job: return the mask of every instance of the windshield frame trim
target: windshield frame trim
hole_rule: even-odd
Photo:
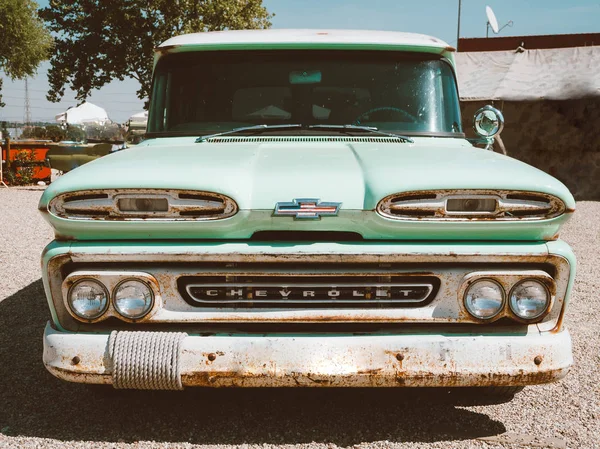
[[[342,134],[351,135],[355,137],[365,136],[365,133],[357,132],[350,130],[345,130],[341,129],[339,133],[333,134],[334,130],[300,129],[292,130],[278,130],[269,134],[271,136],[297,136],[304,135],[327,136],[335,136]],[[391,134],[400,133],[404,136],[417,138],[421,137],[428,138],[453,138],[466,139],[466,133],[446,132],[407,132],[396,130],[385,130]],[[185,137],[189,137],[198,138],[198,132],[182,131],[166,131],[164,132],[154,132],[145,134],[146,139]],[[248,130],[247,134],[251,135],[256,133]],[[246,135],[244,132],[236,133],[241,136]]]
[[[182,53],[214,54],[229,53],[242,53],[267,54],[281,52],[285,49],[300,52],[316,52],[324,54],[334,52],[339,53],[360,52],[383,58],[382,54],[389,53],[400,54],[408,58],[424,60],[438,60],[448,65],[452,74],[458,103],[460,132],[442,131],[421,131],[385,130],[385,132],[396,133],[411,137],[467,138],[462,121],[462,111],[459,86],[455,64],[451,58],[447,57],[444,51],[440,52],[426,51],[432,49],[424,47],[418,51],[414,50],[408,50],[404,47],[400,48],[391,47],[378,49],[357,47],[341,46],[339,48],[313,47],[286,48],[270,47],[266,49],[258,47],[250,49],[232,48],[208,48],[200,50],[172,52],[165,53],[157,60],[152,73],[152,80],[150,92],[152,96],[155,84],[158,64],[167,59],[178,56]],[[184,131],[160,131],[146,132],[146,138],[199,136],[198,135],[204,133],[196,131],[192,132]],[[219,133],[223,130],[209,130],[213,133]],[[149,117],[150,121],[150,109],[148,108]]]

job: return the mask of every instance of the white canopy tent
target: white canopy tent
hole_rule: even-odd
[[[70,108],[66,111],[55,116],[56,121],[61,124],[77,125],[94,124],[103,125],[111,122],[106,111],[102,108],[89,102],[85,102],[78,106]]]
[[[515,51],[465,52],[456,54],[457,72],[461,101],[478,101],[495,100],[516,101],[561,100],[600,96],[600,46],[528,50],[520,48]]]
[[[143,111],[141,112],[133,115],[129,117],[128,122],[131,124],[146,124],[148,119],[148,113],[147,111]]]

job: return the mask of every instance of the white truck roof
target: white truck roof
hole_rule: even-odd
[[[455,50],[445,42],[432,36],[411,33],[384,31],[350,30],[287,29],[270,29],[266,30],[246,30],[207,32],[188,34],[174,37],[161,44],[158,48],[159,52],[166,47],[177,47],[184,46],[220,48],[237,47],[237,48],[263,46],[263,48],[300,47],[308,48],[315,47],[359,46],[363,45],[368,48],[379,47],[422,47],[430,49],[439,48],[440,52]]]

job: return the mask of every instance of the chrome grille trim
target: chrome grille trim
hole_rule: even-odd
[[[379,214],[387,218],[407,220],[432,221],[479,221],[483,220],[506,221],[537,220],[550,219],[565,213],[565,205],[559,198],[543,193],[500,190],[442,190],[440,191],[417,191],[397,193],[387,196],[379,202],[376,209]],[[497,203],[494,211],[449,211],[447,207],[448,201],[456,199],[493,199]]]
[[[291,281],[284,276],[280,282],[272,282],[273,276],[251,276],[244,282],[234,279],[230,282],[216,282],[212,277],[194,276],[186,276],[178,279],[178,289],[183,298],[193,307],[242,307],[246,308],[277,307],[286,309],[331,307],[342,308],[417,307],[428,303],[435,297],[440,285],[440,279],[434,276],[420,275],[409,277],[369,273],[371,277],[387,278],[388,282],[369,280],[364,281],[358,280],[356,276],[314,275],[304,281]]]
[[[81,323],[72,318],[63,305],[62,283],[66,274],[74,271],[105,269],[105,263],[114,263],[112,270],[146,272],[158,281],[163,307],[151,316],[144,317],[143,323],[179,326],[185,323],[204,329],[214,324],[233,326],[243,323],[254,325],[266,324],[321,323],[325,328],[336,323],[395,323],[404,326],[413,323],[445,324],[454,323],[481,323],[468,315],[461,306],[460,287],[465,276],[474,271],[501,271],[530,276],[531,271],[542,268],[554,278],[556,285],[556,299],[551,311],[534,329],[546,331],[561,327],[565,299],[570,277],[569,263],[565,257],[547,253],[556,245],[539,242],[528,246],[527,252],[513,246],[502,254],[489,254],[477,245],[455,246],[449,243],[437,245],[426,254],[402,250],[403,245],[372,245],[370,250],[363,246],[360,254],[347,248],[336,253],[320,253],[320,249],[330,249],[331,244],[312,244],[310,255],[297,250],[294,258],[289,253],[283,259],[271,245],[254,248],[254,253],[233,255],[229,246],[226,253],[220,254],[189,250],[190,243],[185,242],[186,251],[168,246],[134,254],[127,248],[114,247],[114,251],[106,252],[105,248],[92,246],[82,251],[77,243],[70,245],[67,253],[57,255],[48,262],[51,267],[48,287],[61,325],[70,331],[84,331],[97,332],[113,330],[114,325]],[[360,280],[369,275],[394,275],[410,277],[414,283],[419,276],[433,276],[440,280],[440,287],[431,302],[414,307],[339,308],[335,307],[313,308],[239,308],[195,307],[182,297],[178,282],[183,276],[219,276],[236,277],[269,273],[273,282],[280,276],[348,275]]]
[[[92,190],[71,192],[60,195],[51,200],[48,206],[49,212],[56,217],[74,220],[146,221],[201,221],[222,219],[230,217],[237,213],[238,207],[234,200],[224,195],[211,192],[182,190],[158,189],[109,189],[105,190]],[[119,201],[130,198],[141,199],[166,199],[168,203],[168,209],[164,211],[124,211],[119,208]]]

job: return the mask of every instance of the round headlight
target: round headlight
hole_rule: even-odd
[[[551,297],[547,287],[539,281],[530,279],[521,281],[512,288],[510,295],[510,307],[513,313],[520,318],[528,320],[536,319],[545,313],[549,305]]]
[[[118,313],[126,318],[133,319],[137,319],[142,317],[148,313],[152,307],[154,298],[152,290],[146,283],[135,280],[126,280],[117,285],[113,293],[114,306]]]
[[[68,295],[68,301],[70,308],[74,314],[83,319],[88,320],[93,320],[98,318],[108,309],[108,293],[105,287],[100,282],[90,279],[81,279],[74,284],[70,289]]]
[[[494,317],[500,313],[504,305],[504,299],[505,293],[503,287],[496,281],[489,279],[482,279],[474,282],[469,286],[465,293],[464,300],[465,306],[470,314],[477,318],[486,320]]]

